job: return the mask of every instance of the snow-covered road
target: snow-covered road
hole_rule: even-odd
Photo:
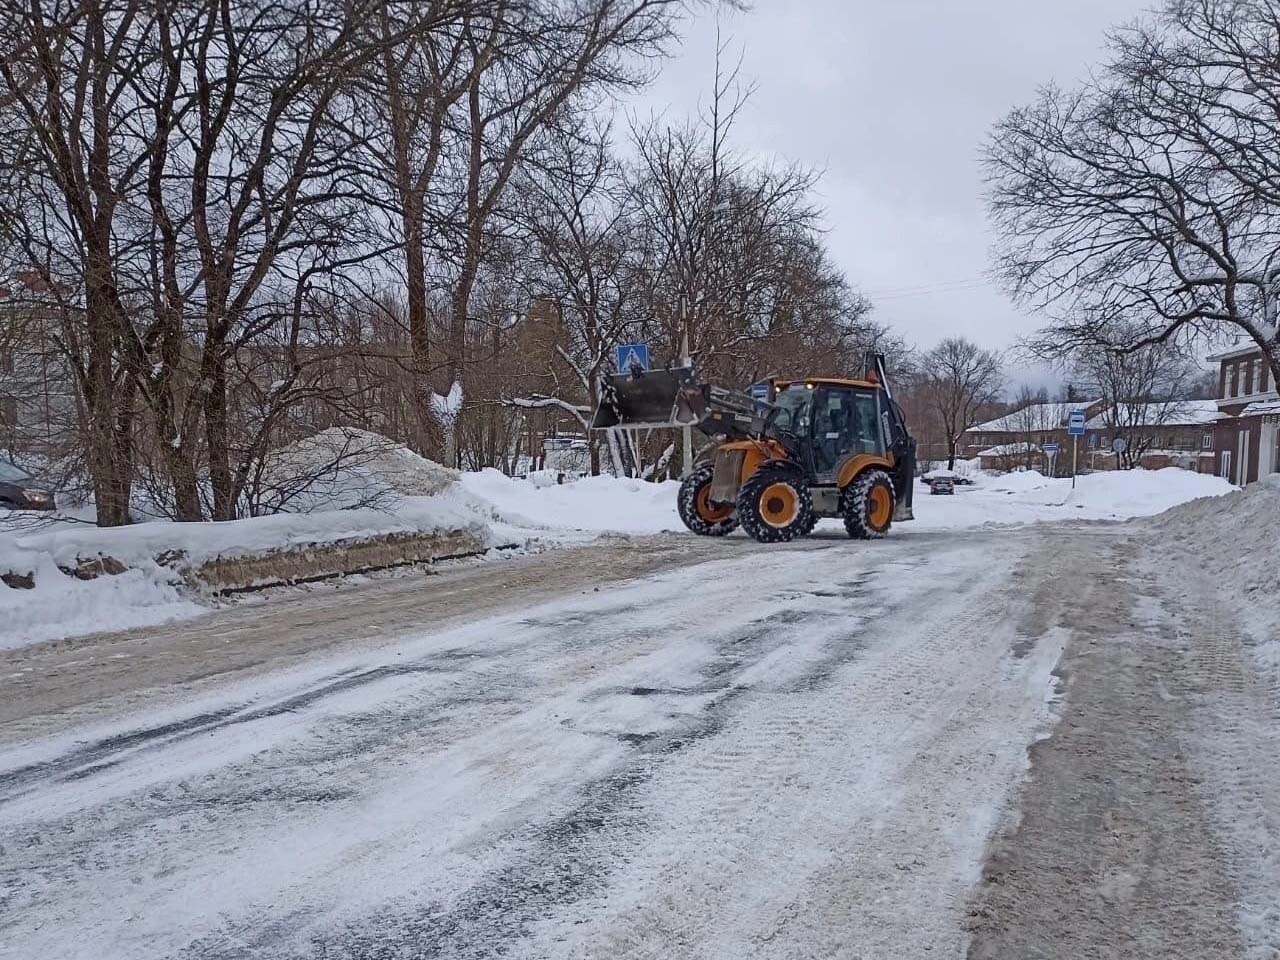
[[[727,549],[723,557],[532,605],[518,593],[482,618],[243,678],[145,713],[12,743],[0,758],[0,954],[7,957],[531,957],[958,956],[965,946],[965,895],[980,874],[984,846],[1024,773],[1028,746],[1048,730],[1062,633],[1031,616],[1035,597],[1050,589],[1056,538],[1105,534],[1031,528],[960,536],[906,535],[875,545],[820,538],[785,549]],[[346,616],[378,620],[377,591],[348,597]]]

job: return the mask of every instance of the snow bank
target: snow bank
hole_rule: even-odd
[[[278,515],[220,523],[185,524],[157,521],[108,530],[86,525],[59,526],[35,533],[0,535],[0,573],[34,574],[35,589],[17,589],[0,585],[0,649],[96,631],[132,629],[197,614],[204,609],[192,601],[185,574],[215,560],[256,555],[298,547],[372,538],[389,534],[460,530],[491,546],[496,534],[485,518],[486,505],[474,503],[456,485],[437,497],[402,497],[392,509],[361,509]],[[128,568],[125,573],[81,580],[64,572],[106,556]]]
[[[408,497],[430,497],[442,493],[458,479],[458,472],[423,457],[381,435],[353,428],[340,427],[326,430],[272,452],[265,459],[262,472],[263,500],[270,508],[292,513],[376,506]]]
[[[513,526],[560,530],[647,534],[684,529],[675,509],[679,482],[650,483],[638,480],[599,476],[556,485],[538,485],[510,478],[496,470],[489,469],[478,473],[463,474],[461,487],[478,500],[490,504],[496,517]]]
[[[188,574],[205,564],[290,550],[404,534],[460,533],[485,547],[541,541],[581,542],[604,532],[647,534],[682,528],[675,509],[677,485],[601,477],[560,485],[540,486],[492,471],[460,475],[371,435],[354,439],[370,442],[357,457],[349,457],[352,431],[329,431],[286,449],[272,460],[276,478],[296,476],[317,465],[342,464],[290,499],[289,506],[308,510],[223,523],[185,524],[157,521],[104,530],[84,524],[57,524],[32,532],[0,533],[0,572],[35,578],[33,590],[0,585],[0,649],[99,631],[127,630],[195,615],[205,609],[193,600]],[[84,580],[67,573],[106,556],[120,563],[127,572]],[[335,505],[373,502],[379,506],[338,509]]]
[[[1277,566],[1277,546],[1280,542],[1280,475],[1273,475],[1264,481],[1218,499],[1196,500],[1183,504],[1147,522],[1146,526],[1173,549],[1192,552],[1205,575],[1218,582],[1223,593],[1233,592],[1248,599],[1241,609],[1260,614],[1268,623],[1273,636],[1280,621],[1280,570]]]
[[[100,529],[82,524],[56,526],[42,531],[0,534],[0,573],[34,574],[36,589],[18,589],[0,584],[0,648],[103,630],[124,630],[200,613],[186,582],[188,573],[204,564],[279,551],[403,534],[460,533],[484,547],[540,541],[583,542],[601,533],[644,534],[684,530],[676,511],[678,482],[652,483],[604,476],[548,485],[509,478],[495,470],[460,475],[369,433],[332,430],[282,451],[273,461],[277,478],[296,475],[301,467],[339,463],[326,479],[291,497],[292,507],[311,510],[217,524],[142,523],[128,528]],[[977,478],[977,487],[961,486],[953,497],[935,497],[920,483],[915,500],[917,521],[898,528],[907,537],[915,532],[1077,519],[1113,520],[1152,515],[1189,500],[1227,493],[1235,489],[1220,479],[1173,469],[1102,473],[1080,478],[1079,487],[1032,472]],[[84,581],[66,573],[104,556],[120,562],[128,571]],[[354,440],[365,447],[359,457],[345,457]],[[378,507],[332,508],[377,500]],[[823,527],[839,532],[839,523],[830,520]]]
[[[181,593],[177,574],[157,563],[153,557],[139,558],[131,568],[116,576],[104,575],[92,580],[81,580],[63,573],[52,549],[0,537],[0,575],[11,571],[34,576],[35,589],[18,589],[0,585],[0,649],[10,649],[35,642],[101,631],[121,630],[195,616],[205,609]],[[71,550],[68,566],[76,566],[76,550]]]
[[[905,527],[910,530],[960,529],[995,524],[1021,524],[1070,520],[1124,520],[1155,515],[1187,501],[1232,493],[1236,488],[1221,478],[1172,468],[1155,471],[1144,470],[1101,472],[1079,477],[1074,491],[1070,479],[1048,478],[1034,471],[975,478],[975,487],[958,487],[953,497],[930,496],[928,487],[918,483],[915,498],[916,522]]]

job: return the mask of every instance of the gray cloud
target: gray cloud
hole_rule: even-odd
[[[743,53],[743,77],[758,86],[734,133],[735,147],[748,154],[793,160],[826,170],[821,186],[834,255],[853,283],[873,297],[878,317],[924,348],[947,334],[961,334],[990,347],[1004,347],[1038,323],[980,279],[987,268],[990,237],[985,220],[978,153],[992,123],[1050,79],[1066,85],[1084,76],[1103,53],[1106,30],[1130,20],[1150,6],[1150,0],[902,0],[875,2],[757,0],[752,12],[722,16],[722,31],[732,39],[732,59]],[[696,110],[712,86],[715,19],[709,12],[690,21],[682,50],[632,109],[669,111],[676,116]]]

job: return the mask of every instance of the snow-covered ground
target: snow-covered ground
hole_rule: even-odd
[[[1149,796],[1101,767],[1054,768],[1062,784],[1044,807],[1019,806],[1033,758],[1052,748],[1060,697],[1079,712],[1120,676],[1104,712],[1077,714],[1073,735],[1096,753],[1113,723],[1174,739],[1161,798],[1188,816],[1189,871],[1234,907],[1211,916],[1231,953],[1193,941],[1188,955],[1269,960],[1280,947],[1280,760],[1280,604],[1272,562],[1280,531],[1280,489],[1265,484],[1124,526],[1025,522],[1154,513],[1180,498],[1223,492],[1207,478],[1167,473],[1088,477],[1068,504],[1069,484],[1026,475],[993,479],[953,497],[919,497],[921,520],[879,543],[853,543],[836,534],[773,547],[669,537],[618,542],[623,572],[529,596],[559,557],[575,556],[595,571],[605,545],[521,558],[491,580],[492,607],[437,626],[421,615],[431,597],[467,596],[457,570],[393,593],[368,585],[333,594],[349,611],[345,644],[223,669],[218,679],[154,681],[141,665],[184,649],[137,639],[85,642],[85,649],[15,651],[0,684],[0,704],[25,703],[0,730],[0,958],[474,957],[583,958],[966,957],[974,925],[1008,919],[973,913],[990,839],[1011,822],[1051,829],[1072,817],[1089,828],[1053,915],[1114,909],[1116,939],[1137,943],[1123,923],[1127,903],[1163,905],[1147,867],[1165,851],[1128,845]],[[561,510],[603,526],[619,502],[639,529],[661,529],[667,506],[642,485],[612,496],[609,483],[534,489],[487,475],[463,480],[461,492],[516,529],[569,530]],[[291,611],[256,622],[246,607],[210,615],[206,652],[233,643],[257,658],[293,620],[330,629],[323,608],[293,596]],[[103,703],[84,697],[44,736],[40,687],[65,689],[50,663],[73,675],[120,656],[139,675]],[[690,541],[702,560],[678,569],[631,574],[654,549]],[[1088,676],[1080,650],[1114,649],[1103,674]],[[1097,600],[1081,607],[1063,577],[1098,586]],[[1218,908],[1188,898],[1159,922]],[[1019,866],[1052,877],[1061,869],[1052,855]],[[1063,650],[1075,650],[1072,671],[1055,675]],[[194,656],[189,676],[218,670]],[[523,568],[524,592],[502,598]],[[981,955],[1054,956],[1048,949]],[[1161,712],[1137,696],[1149,686]]]
[[[382,458],[377,487],[370,492],[368,470],[361,468],[358,487],[362,498],[379,500],[379,506],[284,514],[223,524],[180,525],[167,522],[142,523],[125,529],[101,530],[79,522],[26,533],[0,534],[0,571],[35,572],[36,590],[0,589],[0,614],[7,628],[0,632],[0,648],[97,631],[130,629],[200,614],[206,609],[184,586],[172,566],[157,564],[155,557],[182,550],[187,567],[218,557],[237,556],[298,545],[405,532],[464,529],[488,545],[581,542],[601,533],[651,534],[669,531],[686,535],[675,510],[677,484],[597,477],[555,486],[513,479],[493,470],[441,479],[440,468],[402,450]],[[1076,519],[1115,520],[1155,514],[1181,502],[1231,491],[1226,481],[1172,469],[1155,472],[1102,473],[1081,478],[1074,492],[1069,481],[1047,479],[1033,472],[978,478],[976,486],[959,486],[954,497],[934,497],[920,484],[915,497],[916,523],[901,525],[895,534]],[[129,568],[125,575],[81,581],[57,570],[100,555],[111,556]],[[353,480],[342,477],[341,498],[350,499]],[[426,488],[441,490],[433,496],[412,495]],[[839,522],[829,521],[824,526],[838,531]]]
[[[985,532],[920,553],[907,538],[870,547],[838,539],[739,551],[700,566],[478,618],[459,627],[392,638],[375,649],[324,658],[156,709],[0,751],[0,955],[6,958],[295,957],[651,957],[838,956],[855,941],[865,956],[958,956],[965,938],[964,892],[977,880],[984,844],[1026,765],[1026,750],[1049,726],[1060,635],[1020,631],[1026,601],[1012,574],[1036,543],[1026,535],[997,551]]]
[[[976,477],[974,486],[957,486],[955,496],[931,496],[927,488],[918,484],[914,501],[917,520],[912,529],[960,529],[992,524],[1004,525],[1076,520],[1124,520],[1155,515],[1188,501],[1227,494],[1237,489],[1222,478],[1171,468],[1155,471],[1139,470],[1096,473],[1079,477],[1073,490],[1071,479],[1048,478],[1034,471]]]

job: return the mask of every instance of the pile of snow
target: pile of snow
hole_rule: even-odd
[[[404,446],[378,434],[353,428],[341,427],[328,429],[270,453],[264,459],[260,484],[265,489],[264,502],[269,509],[290,512],[310,512],[320,510],[338,510],[392,504],[404,498],[437,496],[457,480],[458,472],[420,456]]]
[[[133,557],[125,572],[115,576],[106,575],[86,581],[65,574],[59,567],[74,568],[79,560],[96,556],[88,548],[50,549],[39,541],[0,536],[0,574],[34,575],[35,589],[15,589],[0,583],[0,649],[10,649],[39,641],[160,623],[196,616],[205,609],[182,594],[176,574],[157,563],[154,557],[142,554]]]
[[[1220,478],[1171,467],[1156,471],[1145,470],[1101,472],[1079,477],[1074,491],[1070,479],[1049,478],[1033,470],[977,479],[976,487],[958,487],[955,497],[931,497],[926,486],[918,484],[915,500],[916,522],[906,526],[912,530],[958,529],[995,524],[1022,524],[1071,520],[1124,520],[1155,515],[1188,501],[1232,493],[1236,488]]]
[[[1239,591],[1253,604],[1272,607],[1273,620],[1280,607],[1280,570],[1276,567],[1277,546],[1280,542],[1280,475],[1273,475],[1262,482],[1234,492],[1220,499],[1197,500],[1186,503],[1148,521],[1146,525],[1165,542],[1193,552],[1206,577],[1219,582],[1223,591]]]
[[[223,523],[181,524],[160,520],[105,530],[85,523],[54,522],[34,529],[0,531],[0,574],[34,575],[34,590],[0,585],[1,648],[98,631],[127,630],[191,616],[205,609],[193,601],[181,573],[213,560],[257,555],[297,547],[405,533],[464,532],[488,547],[534,542],[582,542],[604,532],[647,534],[682,528],[675,507],[678,484],[598,477],[562,484],[511,479],[495,470],[461,475],[374,434],[343,429],[328,431],[275,453],[269,463],[282,490],[291,478],[316,476],[303,487],[291,487],[285,513]],[[104,556],[122,564],[127,572],[83,581],[64,572]]]
[[[509,478],[497,470],[489,469],[478,473],[463,474],[460,485],[468,494],[491,507],[495,518],[513,527],[545,531],[582,531],[648,534],[684,529],[676,510],[679,483],[674,481],[659,483],[607,476],[590,477],[561,484],[535,483]]]
[[[222,523],[180,524],[167,521],[153,521],[120,528],[60,524],[35,532],[0,534],[0,573],[34,574],[35,589],[17,589],[0,585],[0,614],[6,626],[0,634],[0,648],[96,631],[125,630],[201,613],[185,587],[182,572],[216,559],[249,556],[295,547],[403,533],[464,531],[493,546],[496,534],[486,517],[487,505],[474,503],[456,484],[437,497],[403,497],[390,509],[367,508],[269,516]],[[106,556],[128,568],[124,574],[81,580],[62,572]]]

